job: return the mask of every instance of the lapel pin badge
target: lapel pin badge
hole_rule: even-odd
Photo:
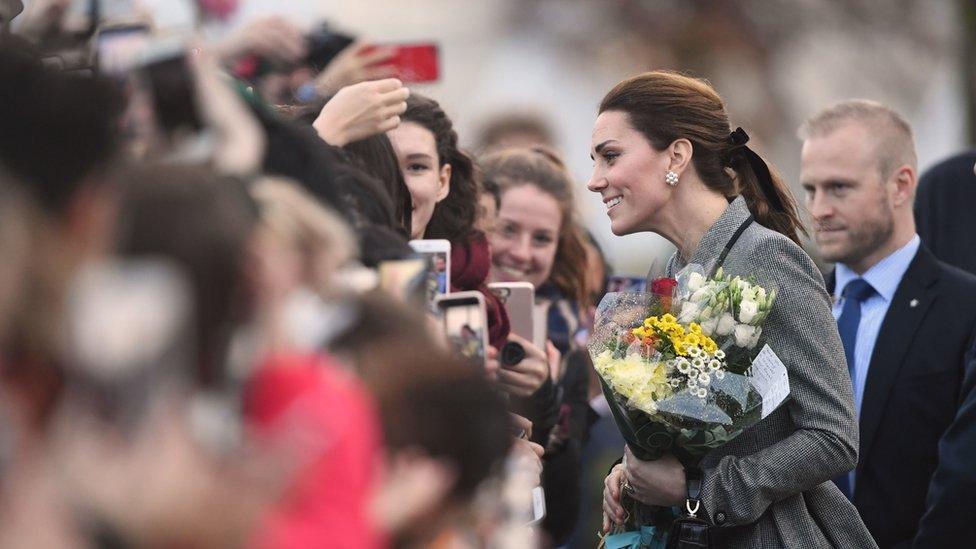
[[[919,302],[920,301],[916,299],[912,299],[909,303],[910,307],[914,308],[918,306]]]

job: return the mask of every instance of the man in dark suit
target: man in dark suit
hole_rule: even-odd
[[[925,509],[929,482],[938,461],[938,441],[956,415],[964,369],[964,360],[976,327],[976,277],[940,262],[922,245],[916,231],[912,205],[916,188],[916,159],[911,129],[902,117],[889,108],[870,101],[848,101],[833,106],[809,119],[802,128],[801,179],[821,256],[837,265],[827,282],[835,300],[834,309],[852,380],[860,429],[860,454],[857,469],[834,480],[851,498],[881,548],[910,546]]]
[[[970,350],[960,405],[956,417],[939,443],[939,463],[929,487],[928,498],[928,508],[919,525],[919,530],[913,545],[913,549],[933,549],[951,547],[963,547],[972,543],[976,536],[976,522],[973,518],[973,510],[976,505],[976,436],[976,347]]]

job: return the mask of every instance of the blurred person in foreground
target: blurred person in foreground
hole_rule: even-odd
[[[112,173],[120,139],[117,131],[122,105],[113,85],[105,81],[61,74],[45,68],[28,51],[0,49],[0,79],[9,84],[1,103],[0,163],[22,182],[26,201],[37,206],[31,225],[33,241],[21,311],[12,321],[0,371],[9,443],[0,498],[4,511],[0,535],[3,546],[97,546],[120,537],[137,544],[198,541],[203,545],[228,542],[238,530],[222,528],[243,517],[227,506],[224,522],[211,520],[196,538],[182,513],[186,500],[201,504],[245,500],[242,491],[227,499],[221,487],[247,484],[227,466],[228,482],[211,483],[216,477],[197,453],[185,419],[184,400],[166,371],[157,370],[157,349],[169,349],[166,323],[152,315],[180,302],[165,292],[145,291],[147,277],[113,267],[106,257],[113,246],[119,198],[118,177]],[[136,353],[145,368],[124,369],[138,335],[145,338]],[[172,327],[185,325],[177,309],[168,318]],[[177,356],[187,348],[178,344],[173,349]],[[176,369],[187,364],[174,359]]]
[[[482,159],[484,178],[498,188],[499,206],[493,232],[489,236],[492,258],[491,280],[495,282],[531,282],[535,289],[536,306],[545,309],[547,351],[550,367],[549,377],[540,392],[551,386],[555,389],[556,418],[551,418],[538,406],[547,402],[539,393],[528,399],[514,400],[516,410],[537,422],[534,431],[535,440],[546,447],[543,475],[547,501],[547,514],[544,524],[555,545],[563,544],[575,525],[579,504],[580,453],[590,426],[587,398],[590,366],[584,348],[576,354],[573,339],[579,325],[580,303],[587,299],[583,234],[577,225],[571,179],[561,161],[549,150],[509,149],[490,154]],[[503,366],[498,377],[504,383],[514,374]]]
[[[216,386],[233,412],[235,402],[242,407],[244,423],[260,447],[298,452],[294,469],[284,482],[281,498],[256,522],[251,541],[257,547],[382,547],[382,535],[368,514],[381,462],[379,428],[370,398],[355,379],[341,370],[332,358],[315,350],[314,339],[301,344],[283,323],[296,290],[322,290],[348,242],[324,246],[323,215],[314,203],[300,198],[284,182],[262,181],[254,191],[259,200],[256,206],[241,181],[216,176],[200,168],[153,168],[133,171],[125,202],[126,222],[119,247],[129,256],[160,256],[170,258],[188,272],[197,305],[198,383],[204,388]],[[341,239],[341,231],[327,237]]]
[[[82,268],[103,256],[110,249],[118,199],[115,185],[108,173],[117,154],[120,137],[116,132],[123,102],[109,82],[62,74],[44,67],[32,51],[14,47],[0,48],[0,80],[5,83],[0,109],[0,170],[6,170],[18,183],[26,204],[37,212],[29,222],[32,241],[20,313],[11,319],[2,361],[3,401],[17,407],[9,416],[14,437],[12,460],[30,462],[40,450],[49,416],[60,400],[64,373],[57,359],[63,330],[64,299],[75,276]],[[79,103],[87,105],[85,109],[76,108]]]
[[[512,421],[504,406],[504,399],[485,373],[450,355],[445,345],[429,329],[423,313],[398,303],[385,293],[371,292],[347,303],[347,316],[352,322],[329,342],[330,352],[354,368],[377,399],[388,446],[386,475],[374,506],[374,517],[389,531],[396,547],[463,546],[532,547],[532,534],[528,526],[531,488],[539,483],[541,447],[511,435]]]
[[[789,377],[790,400],[734,439],[704,455],[697,468],[687,467],[671,454],[654,461],[639,460],[627,446],[624,459],[606,479],[604,496],[605,530],[626,520],[620,502],[625,485],[631,497],[642,504],[669,507],[700,501],[698,516],[706,522],[710,539],[727,547],[874,547],[874,542],[850,503],[829,479],[857,464],[857,423],[841,347],[820,272],[798,243],[803,231],[795,202],[785,184],[747,144],[745,131],[731,129],[724,101],[706,81],[667,71],[650,71],[619,82],[602,100],[593,130],[591,154],[595,163],[588,189],[601,194],[614,235],[654,231],[677,245],[665,273],[671,277],[692,262],[710,270],[720,262],[728,274],[755,275],[760,285],[779,289],[776,305],[761,335],[784,363]],[[698,478],[701,498],[692,496]]]
[[[976,164],[976,150],[970,150],[953,156],[940,162],[919,176],[914,208],[918,234],[923,244],[941,261],[972,273],[976,274],[976,218],[972,214],[972,205],[976,203],[976,174],[973,169]]]
[[[860,455],[856,469],[834,479],[855,505],[881,548],[909,546],[925,509],[926,492],[938,459],[938,442],[957,412],[964,369],[964,358],[976,333],[976,276],[938,261],[919,240],[913,212],[916,184],[916,154],[911,128],[901,115],[888,107],[872,101],[852,100],[833,105],[811,117],[800,129],[802,139],[801,178],[821,257],[837,263],[826,284],[835,299],[833,308],[852,380],[860,428]]]

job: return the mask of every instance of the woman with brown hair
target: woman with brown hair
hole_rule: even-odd
[[[709,523],[712,542],[722,547],[876,547],[854,508],[830,479],[857,466],[857,425],[844,355],[821,274],[798,244],[802,228],[795,201],[785,184],[747,144],[748,136],[740,127],[732,132],[723,100],[707,82],[671,72],[653,71],[620,82],[603,98],[592,134],[594,169],[588,188],[602,196],[615,235],[652,231],[665,237],[678,248],[667,267],[670,276],[688,264],[700,264],[707,270],[719,264],[731,275],[754,275],[762,287],[779,289],[779,297],[764,327],[763,339],[787,366],[791,399],[732,441],[706,455],[696,467],[685,466],[670,454],[656,461],[642,462],[627,449],[624,460],[607,477],[604,494],[605,527],[625,521],[620,499],[622,491],[642,504],[662,507],[684,505],[695,480],[700,479],[701,517]]]
[[[483,177],[497,192],[498,208],[491,237],[492,267],[490,277],[493,282],[531,282],[536,289],[537,304],[547,307],[548,328],[547,336],[561,353],[569,352],[578,323],[578,308],[587,298],[585,274],[586,258],[583,233],[577,224],[572,180],[559,157],[546,148],[502,150],[482,158]]]
[[[536,305],[546,310],[546,338],[564,358],[553,372],[559,410],[555,425],[542,419],[528,407],[524,414],[538,422],[534,436],[546,449],[543,482],[546,494],[547,515],[543,525],[555,545],[563,544],[575,526],[579,502],[580,453],[588,428],[588,362],[568,359],[570,353],[579,354],[579,350],[573,348],[573,337],[579,327],[579,312],[587,298],[585,274],[586,258],[582,232],[576,221],[573,182],[559,157],[547,148],[502,150],[482,158],[482,167],[486,185],[497,193],[497,214],[489,237],[492,255],[491,279],[495,282],[531,282],[536,289]],[[497,375],[504,383],[510,375],[503,366]],[[551,350],[550,356],[559,356]]]

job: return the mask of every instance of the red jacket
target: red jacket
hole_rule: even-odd
[[[370,519],[369,507],[380,472],[381,454],[381,435],[377,416],[369,396],[353,377],[334,366],[329,358],[321,355],[295,355],[269,358],[249,382],[245,393],[244,414],[248,426],[255,429],[262,440],[298,443],[310,453],[295,473],[281,500],[258,529],[252,546],[261,549],[300,548],[376,548],[385,546],[382,536]]]

